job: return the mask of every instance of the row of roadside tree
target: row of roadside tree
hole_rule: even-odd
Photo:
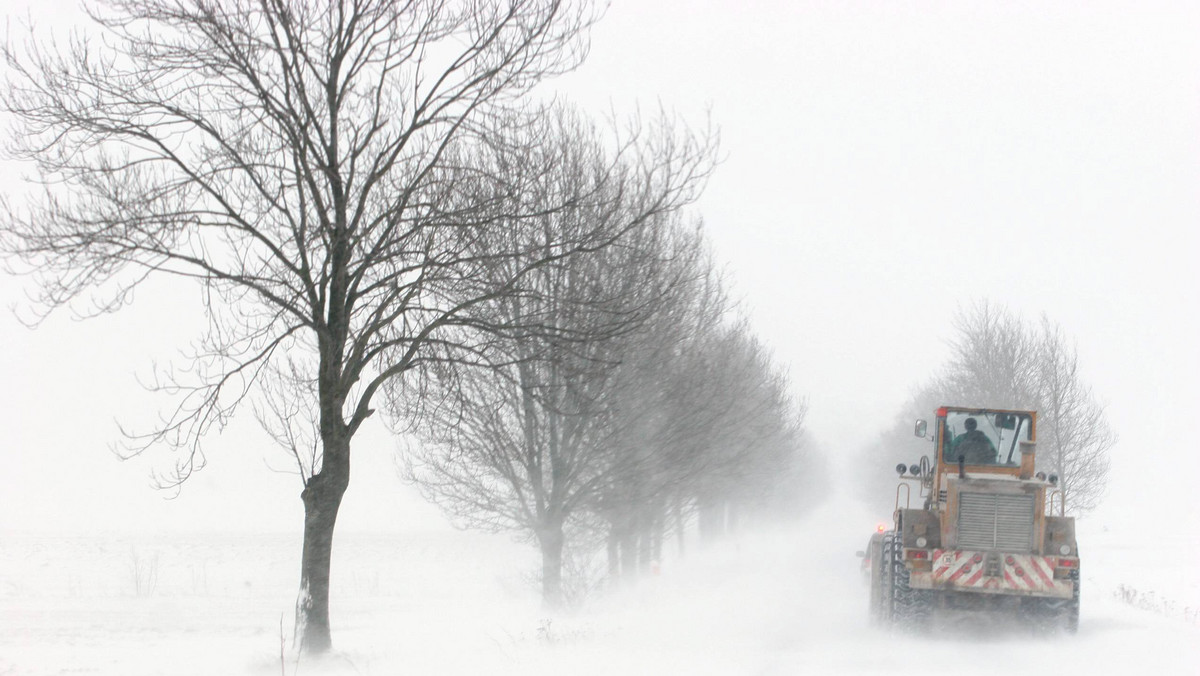
[[[428,372],[418,397],[393,399],[396,407],[420,407],[420,415],[395,415],[413,422],[414,442],[404,455],[407,477],[463,525],[491,530],[513,530],[528,534],[542,550],[542,596],[552,606],[564,601],[563,559],[585,560],[600,541],[606,545],[609,578],[630,577],[661,559],[664,538],[670,530],[681,536],[696,513],[706,527],[737,511],[791,507],[785,498],[805,491],[800,474],[802,409],[790,397],[787,379],[743,322],[738,322],[699,228],[674,215],[648,220],[605,250],[542,268],[527,278],[528,294],[504,299],[493,306],[500,322],[521,324],[533,317],[553,317],[554,331],[495,342],[489,368],[456,368],[444,363]]]
[[[329,584],[335,524],[350,478],[355,437],[377,410],[414,441],[407,473],[424,491],[467,524],[527,531],[543,549],[545,599],[562,601],[561,563],[572,542],[607,541],[614,572],[630,572],[654,557],[673,518],[677,528],[695,510],[710,524],[782,490],[799,454],[802,409],[789,399],[785,378],[734,313],[697,225],[684,216],[715,164],[715,135],[694,132],[667,115],[599,125],[567,104],[537,95],[539,85],[581,64],[598,11],[587,0],[413,0],[96,0],[91,31],[58,41],[35,33],[5,42],[4,107],[14,124],[7,156],[28,163],[37,188],[29,200],[5,199],[0,241],[11,269],[35,278],[37,312],[64,307],[85,315],[119,310],[142,285],[170,275],[195,280],[208,328],[156,385],[175,402],[159,423],[128,435],[126,454],[163,444],[178,454],[160,484],[175,489],[205,463],[204,438],[248,406],[290,456],[303,484],[304,529],[295,635],[306,652],[330,649]]]
[[[541,549],[543,596],[550,605],[564,602],[564,564],[603,551],[611,577],[630,576],[659,560],[666,540],[696,523],[701,533],[718,533],[747,514],[773,509],[795,513],[823,480],[804,453],[803,407],[767,350],[739,316],[697,221],[688,216],[716,162],[717,139],[665,115],[601,124],[563,102],[540,96],[546,82],[581,65],[598,12],[588,0],[221,0],[95,0],[90,31],[61,41],[34,33],[4,42],[3,106],[13,124],[6,155],[29,165],[36,188],[28,200],[7,196],[0,211],[0,247],[11,270],[33,276],[36,312],[66,307],[85,315],[116,311],[153,279],[180,277],[195,281],[206,330],[156,385],[175,402],[158,423],[127,436],[129,456],[159,444],[177,452],[160,484],[175,489],[205,464],[204,439],[248,407],[292,460],[303,485],[304,529],[295,633],[304,651],[330,649],[329,586],[335,524],[350,481],[354,439],[376,410],[408,440],[404,474],[463,525],[525,533]],[[988,340],[957,346],[964,357],[916,399],[954,399],[1038,408],[1056,446],[1042,457],[1056,463],[1073,504],[1084,507],[1105,466],[1072,464],[1112,444],[1089,393],[1075,378],[1076,358],[1050,324],[1032,333],[989,313],[963,330]],[[992,370],[977,371],[992,347],[1022,351],[998,354]]]

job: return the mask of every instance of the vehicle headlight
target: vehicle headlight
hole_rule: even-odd
[[[923,536],[921,536],[916,539],[916,543],[917,547],[923,548],[927,546],[928,540]]]

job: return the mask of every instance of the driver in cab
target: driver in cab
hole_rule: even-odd
[[[964,423],[967,432],[953,439],[948,450],[948,460],[955,461],[962,455],[966,464],[994,464],[997,459],[997,452],[995,446],[987,435],[977,428],[977,421],[973,418],[967,418]]]

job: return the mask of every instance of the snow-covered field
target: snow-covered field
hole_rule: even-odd
[[[538,559],[534,550],[505,538],[454,532],[339,536],[335,550],[332,616],[336,654],[322,663],[295,660],[290,648],[291,610],[298,575],[299,537],[280,535],[52,538],[7,534],[0,542],[0,674],[321,674],[929,674],[953,665],[952,673],[1200,674],[1200,632],[1196,534],[1183,535],[1147,551],[1130,545],[1129,532],[1097,522],[1083,522],[1080,537],[1085,559],[1082,621],[1078,636],[1034,637],[1018,629],[970,631],[969,637],[893,634],[867,626],[865,591],[854,556],[872,527],[853,507],[833,502],[794,525],[745,533],[708,547],[692,546],[683,559],[668,559],[660,575],[598,596],[577,613],[552,617],[540,609],[532,576]],[[280,664],[281,624],[287,662]]]

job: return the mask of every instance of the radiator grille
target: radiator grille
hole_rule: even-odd
[[[992,494],[963,492],[959,494],[958,548],[1023,552],[1032,551],[1033,529],[1033,495]]]

